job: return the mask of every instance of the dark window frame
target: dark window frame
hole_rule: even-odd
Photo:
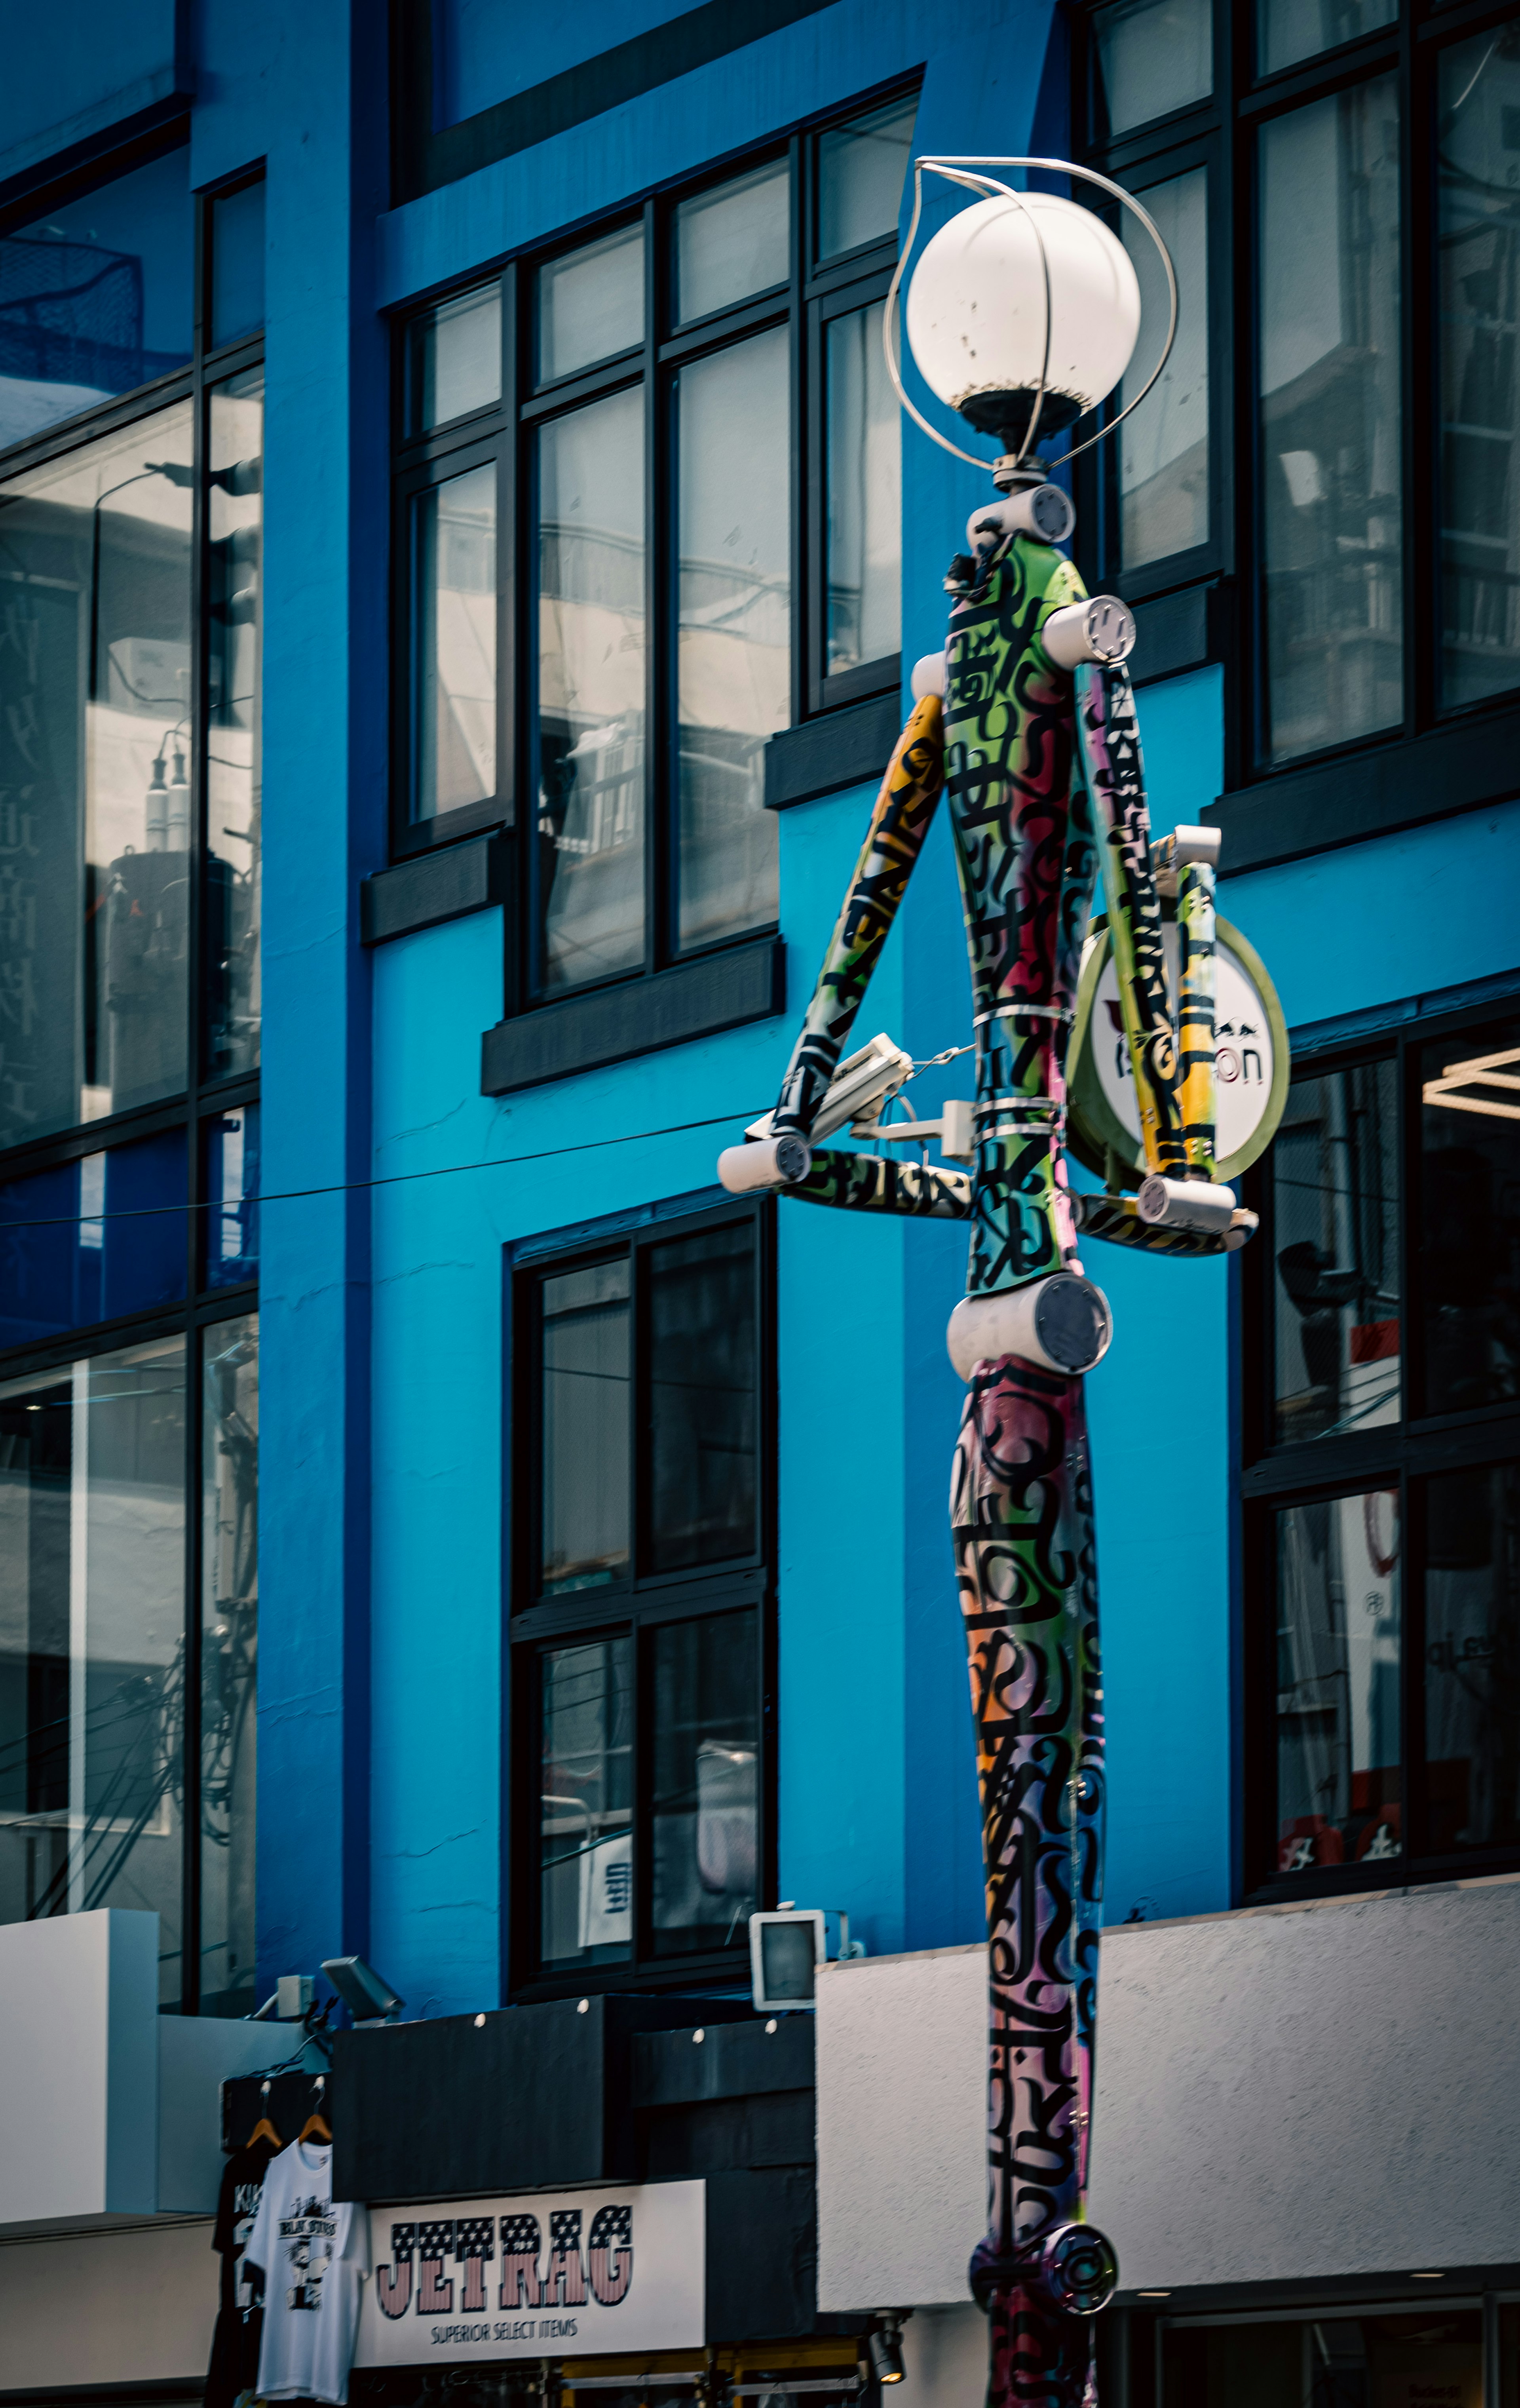
[[[503,1711],[503,1996],[519,2002],[614,1989],[671,1989],[743,1978],[748,1935],[721,1952],[656,1956],[646,1950],[650,1843],[647,1633],[675,1623],[753,1610],[757,1617],[758,1898],[772,1900],[776,1884],[776,1584],[777,1490],[776,1218],[773,1199],[734,1205],[694,1198],[505,1250],[507,1437],[503,1485],[505,1675]],[[728,1564],[657,1574],[640,1570],[645,1531],[642,1313],[648,1281],[641,1260],[651,1246],[735,1225],[753,1230],[757,1421],[756,1545]],[[538,1790],[542,1658],[550,1649],[626,1633],[634,1641],[633,1825],[635,1951],[624,1962],[560,1971],[542,1971],[538,1952]],[[542,1417],[538,1398],[540,1283],[548,1277],[624,1256],[630,1261],[631,1572],[624,1581],[545,1599],[537,1588],[541,1504]]]
[[[1472,1848],[1440,1855],[1419,1847],[1425,1806],[1421,1672],[1425,1645],[1425,1483],[1434,1476],[1520,1459],[1520,1399],[1456,1412],[1411,1411],[1422,1379],[1417,1200],[1422,1172],[1419,1058],[1431,1042],[1453,1044],[1520,1008],[1520,993],[1442,1013],[1420,1014],[1380,1035],[1304,1051],[1295,1060],[1301,1076],[1321,1077],[1379,1061],[1396,1064],[1398,1181],[1396,1247],[1399,1287],[1400,1411],[1397,1421],[1358,1432],[1275,1443],[1272,1439],[1275,1380],[1273,1276],[1275,1266],[1270,1155],[1248,1175],[1245,1197],[1262,1224],[1241,1264],[1242,1460],[1240,1477],[1243,1544],[1242,1903],[1282,1902],[1478,1876],[1520,1868],[1520,1847]],[[1397,1491],[1399,1503],[1399,1795],[1404,1854],[1377,1862],[1312,1868],[1288,1876],[1277,1872],[1275,1517],[1280,1509],[1370,1489]]]
[[[205,1334],[219,1325],[258,1312],[258,1280],[214,1287],[205,1282],[205,1143],[216,1120],[259,1103],[260,1071],[208,1074],[206,758],[209,738],[208,610],[210,589],[208,512],[211,403],[220,388],[265,364],[264,333],[210,349],[212,204],[264,179],[263,163],[251,163],[194,193],[193,354],[187,366],[73,416],[0,452],[0,480],[41,466],[183,401],[192,404],[194,480],[191,548],[191,687],[195,703],[186,769],[190,792],[190,879],[186,987],[188,1083],[179,1094],[0,1150],[0,1182],[8,1183],[142,1138],[183,1130],[186,1153],[184,1300],[83,1326],[48,1340],[0,1349],[0,1379],[7,1383],[139,1343],[179,1335],[185,1345],[185,1509],[181,1994],[177,2013],[195,2016],[201,2004],[201,1812],[202,1436]],[[0,211],[0,234],[189,142],[188,122],[178,122],[54,184],[31,188]]]

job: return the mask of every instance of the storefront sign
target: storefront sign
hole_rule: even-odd
[[[371,2280],[365,2284],[355,2364],[362,2367],[589,2355],[700,2346],[705,2338],[705,2184],[694,2182],[370,2208]]]

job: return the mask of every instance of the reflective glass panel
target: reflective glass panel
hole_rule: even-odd
[[[1209,97],[1212,88],[1212,0],[1133,0],[1133,4],[1104,9],[1094,22],[1100,117],[1112,136]]]
[[[746,1919],[758,1904],[758,1616],[752,1611],[657,1626],[650,1634],[653,1714],[652,1874],[652,1946],[656,1956],[724,1947],[746,1938]]]
[[[0,1146],[170,1095],[186,1085],[191,722],[192,412],[186,403],[78,450],[0,488]]]
[[[255,1069],[260,1059],[261,966],[262,767],[260,701],[262,664],[262,482],[263,374],[258,369],[214,390],[210,403],[207,634],[208,676],[205,961],[208,985],[207,1074],[215,1078]]]
[[[1425,1845],[1434,1855],[1472,1848],[1520,1846],[1520,1466],[1513,1462],[1432,1477],[1426,1484]]]
[[[538,435],[538,899],[541,984],[553,991],[643,965],[645,950],[644,788],[645,624],[643,394],[635,388],[547,424]]]
[[[0,1385],[0,1922],[111,1907],[153,1911],[159,1915],[160,2004],[171,2008],[181,1999],[182,1761],[184,1655],[185,1370],[183,1340],[177,1338],[76,1362],[54,1373]]]
[[[258,1322],[251,1314],[214,1325],[202,1332],[201,1860],[201,2013],[229,2016],[248,2014],[254,2004],[254,1872],[258,1561]]]
[[[649,1249],[648,1301],[650,1362],[648,1409],[651,1441],[651,1569],[675,1570],[748,1555],[756,1541],[756,1373],[753,1232],[746,1221]]]
[[[538,274],[538,380],[542,383],[565,377],[641,343],[644,328],[644,251],[642,224],[631,225],[544,265]]]
[[[1156,223],[1172,259],[1178,288],[1178,322],[1173,349],[1156,384],[1119,430],[1122,559],[1129,569],[1197,547],[1210,539],[1209,339],[1207,259],[1207,170],[1200,168],[1143,192],[1139,197]],[[1167,281],[1154,245],[1129,211],[1122,211],[1120,231],[1138,276],[1142,300],[1141,326],[1157,333],[1118,391],[1119,407],[1127,406],[1152,373],[1168,322]]]
[[[786,161],[777,161],[679,205],[676,214],[679,322],[683,323],[705,316],[787,280],[791,181]]]
[[[422,821],[492,798],[496,781],[496,468],[489,462],[426,490],[412,502],[416,646],[414,817]]]
[[[186,1274],[186,1156],[183,1132],[176,1130],[93,1154],[0,1185],[0,1346],[10,1347],[55,1337],[70,1329],[183,1298]]]
[[[1440,2284],[1421,2286],[1439,2296],[1423,2314],[1334,2315],[1316,2319],[1162,2326],[1161,2395],[1168,2403],[1186,2403],[1186,2408],[1229,2408],[1247,2401],[1253,2408],[1410,2408],[1440,2400],[1443,2408],[1484,2408],[1483,2327],[1478,2310],[1454,2313],[1439,2304]],[[1506,2408],[1513,2408],[1513,2392],[1506,2388],[1498,2394]]]
[[[1401,1619],[1400,1531],[1397,1491],[1380,1489],[1289,1507],[1277,1519],[1277,1868],[1281,1874],[1378,1859],[1401,1854],[1399,1712]]]
[[[262,179],[211,203],[211,345],[216,348],[257,332],[263,326],[265,299],[265,186]]]
[[[826,339],[827,544],[826,560],[826,672],[833,674],[896,653],[900,643],[901,523],[900,410],[887,373],[882,344],[882,304],[830,321]]]
[[[16,443],[48,426],[188,364],[193,339],[194,217],[188,147],[180,147],[82,197],[50,209],[0,238],[0,448]]]
[[[546,1278],[540,1289],[542,1333],[542,1592],[552,1596],[600,1585],[626,1575],[630,1552],[629,1266],[625,1258]]]
[[[910,165],[917,102],[913,95],[820,135],[818,145],[819,199],[819,257],[828,258],[896,234],[905,178]]]
[[[500,399],[502,355],[501,287],[498,280],[444,302],[409,322],[407,331],[406,421],[408,434],[417,434],[491,405]]]
[[[1382,1426],[1398,1419],[1400,1388],[1397,1073],[1392,1060],[1324,1075],[1294,1079],[1269,1161],[1273,1241],[1276,1383],[1274,1440],[1280,1443]]]
[[[1267,75],[1397,22],[1398,0],[1257,0],[1256,20],[1257,74]]]
[[[202,1124],[202,1283],[210,1289],[234,1285],[257,1277],[259,1239],[257,1200],[260,1184],[260,1110],[256,1103],[223,1112]]]
[[[1400,414],[1398,364],[1400,294],[1398,102],[1392,77],[1362,84],[1269,123],[1261,133],[1259,412],[1263,476],[1269,759],[1280,761],[1397,724],[1403,715]]]
[[[775,920],[778,910],[776,816],[763,808],[764,742],[790,718],[790,625],[788,333],[781,327],[682,368],[678,379],[680,554],[679,645],[681,852],[680,940],[695,946]],[[733,474],[736,457],[745,463],[742,478]]]
[[[633,1938],[632,1737],[633,1709],[633,1641],[624,1636],[546,1651],[541,1658],[541,1707],[539,1858],[540,1958],[546,1967],[608,1963],[631,1956]]]
[[[1439,273],[1441,381],[1441,509],[1443,702],[1455,707],[1520,684],[1520,394],[1516,375],[1517,329],[1520,325],[1520,30],[1512,24],[1441,53]]]
[[[1416,1237],[1422,1324],[1424,1410],[1428,1412],[1458,1412],[1504,1402],[1520,1395],[1520,1121],[1510,1116],[1520,1102],[1520,1021],[1510,1018],[1424,1047],[1418,1068],[1422,1086],[1419,1215]],[[1499,1074],[1498,1084],[1463,1066],[1485,1062]]]

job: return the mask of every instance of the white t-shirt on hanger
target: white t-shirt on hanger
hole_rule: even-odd
[[[307,2399],[343,2407],[357,2330],[361,2284],[368,2266],[367,2208],[331,2199],[332,2147],[296,2142],[270,2160],[244,2263],[264,2271],[265,2313],[259,2361],[258,2394],[265,2400]]]

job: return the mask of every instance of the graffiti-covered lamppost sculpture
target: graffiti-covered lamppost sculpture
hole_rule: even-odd
[[[896,293],[916,236],[925,171],[977,194],[926,245],[907,295],[908,337],[928,387],[1004,450],[991,468],[997,496],[974,513],[945,583],[953,597],[946,651],[914,669],[914,706],[893,757],[776,1106],[720,1159],[723,1183],[855,1211],[967,1220],[971,1227],[967,1293],[950,1318],[949,1353],[968,1389],[952,1480],[953,1542],[968,1652],[983,1828],[989,1951],[988,2231],[971,2258],[970,2285],[990,2317],[990,2408],[1079,2408],[1093,2391],[1093,2315],[1113,2296],[1116,2256],[1083,2214],[1092,2117],[1104,1794],[1097,1576],[1083,1381],[1111,1342],[1110,1308],[1079,1256],[1089,1238],[1173,1255],[1214,1254],[1243,1245],[1255,1225],[1223,1182],[1216,1135],[1214,833],[1187,827],[1152,845],[1127,657],[1135,623],[1118,599],[1088,596],[1060,545],[1072,531],[1071,506],[1032,448],[1105,400],[1127,369],[1140,322],[1140,288],[1126,251],[1101,219],[1070,200],[1013,190],[986,168],[1038,168],[1083,179],[1131,210],[1156,244],[1170,300],[1159,374],[1176,324],[1176,286],[1163,243],[1143,209],[1104,179],[1054,160],[918,160],[912,223],[884,318],[888,365],[905,407],[924,431],[966,460],[903,393],[896,355]],[[915,1065],[884,1037],[846,1055],[853,1023],[942,791],[948,796],[970,957],[976,1099],[930,1125],[885,1118]],[[1100,867],[1136,1154],[1105,1147],[1106,1192],[1074,1192],[1065,1168],[1073,1021],[1090,1010],[1098,959],[1087,915]],[[847,1122],[866,1143],[918,1142],[920,1160],[819,1145]],[[1266,1144],[1275,1111],[1262,1111],[1226,1173]],[[1271,1098],[1279,1110],[1287,1064],[1279,1026]],[[1169,978],[1166,898],[1174,897],[1175,967]],[[929,1137],[969,1170],[927,1162]]]

